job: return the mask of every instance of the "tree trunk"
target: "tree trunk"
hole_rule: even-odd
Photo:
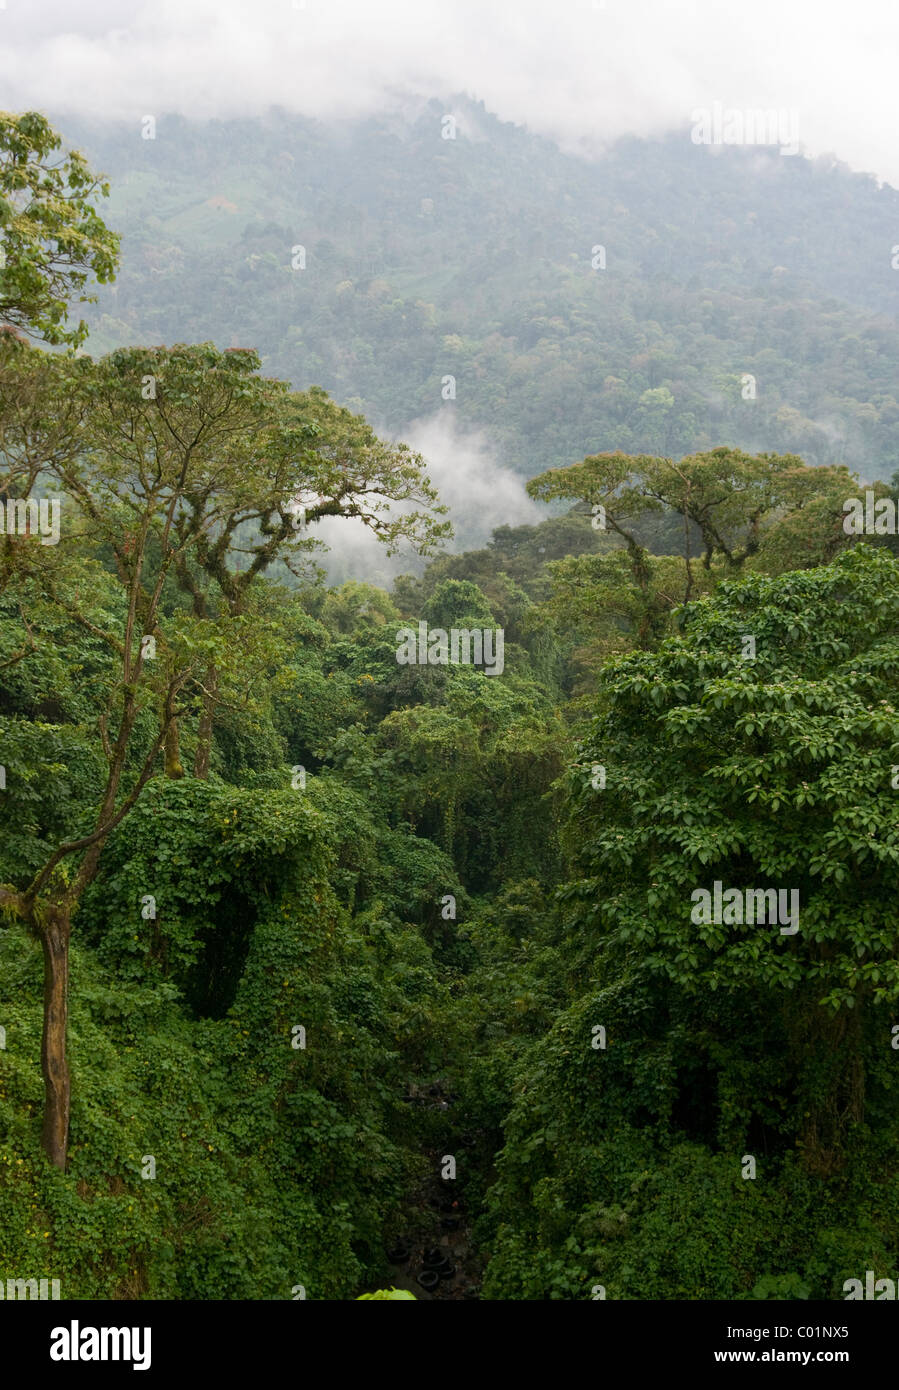
[[[42,1140],[44,1150],[53,1165],[64,1170],[66,1164],[70,1103],[70,1080],[66,1055],[67,1008],[68,1000],[68,962],[70,921],[68,909],[61,906],[49,909],[40,929],[44,960],[44,1013],[41,1058],[45,1092]]]
[[[694,581],[691,559],[690,532],[690,519],[686,508],[684,514],[684,539],[685,551],[686,585],[684,601],[686,604],[691,599]]]
[[[788,1024],[791,1054],[800,1061],[797,1071],[798,1090],[804,1109],[799,1138],[804,1167],[816,1176],[828,1177],[842,1169],[846,1158],[847,1131],[864,1120],[865,1104],[865,1073],[863,1048],[862,1001],[859,997],[855,1009],[833,1013],[814,1004],[794,1006]]]
[[[177,718],[172,718],[167,727],[164,746],[165,766],[165,773],[167,778],[176,779],[184,777],[184,771],[180,759],[180,744]]]
[[[194,765],[194,777],[205,780],[208,776],[211,754],[215,701],[218,685],[218,672],[216,666],[210,666],[207,671],[205,684],[207,692],[204,696],[203,707],[199,722]]]

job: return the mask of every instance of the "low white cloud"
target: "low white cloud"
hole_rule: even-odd
[[[460,91],[482,100],[495,113],[585,152],[627,133],[643,135],[690,129],[692,110],[720,101],[729,108],[796,111],[801,142],[813,154],[828,152],[899,185],[899,156],[895,140],[895,73],[899,49],[899,10],[887,0],[857,0],[850,10],[836,0],[757,0],[740,6],[710,0],[518,0],[269,0],[8,0],[0,15],[0,69],[4,74],[3,106],[110,115],[132,120],[173,111],[196,116],[250,115],[275,105],[321,118],[367,114],[415,93],[441,96]]]
[[[504,525],[538,524],[548,514],[527,496],[522,478],[500,464],[485,432],[458,428],[451,406],[430,417],[415,421],[396,435],[424,458],[427,474],[447,508],[456,536],[446,549],[456,551],[481,548],[489,539],[494,528]],[[329,554],[316,557],[334,583],[349,578],[364,579],[388,588],[396,574],[421,571],[422,565],[410,549],[388,560],[383,546],[362,522],[329,517],[315,527],[315,537],[329,545]]]
[[[433,416],[413,422],[402,433],[401,438],[426,460],[428,474],[448,508],[458,537],[468,550],[483,545],[494,528],[501,525],[537,524],[547,513],[528,497],[521,477],[500,464],[486,434],[481,431],[463,431],[458,428],[452,407],[446,407]]]

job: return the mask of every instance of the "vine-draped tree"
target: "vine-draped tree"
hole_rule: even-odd
[[[37,661],[44,655],[26,611],[36,575],[55,609],[102,645],[108,658],[92,685],[93,716],[81,731],[105,768],[102,792],[75,832],[55,844],[37,870],[0,890],[3,908],[23,919],[42,941],[45,967],[45,1008],[42,1059],[45,1088],[43,1146],[54,1165],[65,1167],[70,1087],[65,1049],[71,924],[86,890],[96,876],[107,837],[134,806],[164,753],[168,775],[181,776],[177,733],[179,718],[207,708],[209,671],[225,660],[236,670],[253,646],[234,641],[250,582],[272,562],[294,534],[294,503],[300,486],[329,488],[320,505],[324,514],[360,514],[367,492],[378,492],[375,523],[390,540],[405,534],[423,543],[441,531],[440,524],[409,508],[398,521],[387,515],[390,502],[437,501],[414,455],[381,445],[362,421],[351,426],[366,452],[356,461],[345,443],[350,430],[335,407],[329,412],[339,427],[328,437],[328,408],[322,404],[323,423],[305,429],[283,384],[258,377],[255,353],[219,353],[212,345],[115,352],[102,359],[54,356],[10,343],[41,381],[34,408],[21,425],[16,447],[23,458],[38,459],[46,434],[64,442],[44,453],[43,479],[63,490],[64,534],[58,553],[28,537],[4,537],[8,585],[23,598],[22,622]],[[89,557],[79,572],[74,556],[85,547],[109,557],[109,572],[116,582],[116,601],[100,616],[93,609]],[[226,601],[188,610],[176,601],[180,582],[194,575],[211,575]],[[233,570],[230,550],[241,522],[257,531],[250,564],[242,571]]]
[[[766,572],[825,563],[850,542],[843,529],[843,500],[857,491],[858,483],[845,467],[808,467],[796,455],[749,455],[732,448],[722,447],[678,460],[613,452],[591,456],[567,468],[550,470],[530,480],[526,488],[533,497],[546,501],[565,499],[589,508],[600,531],[614,548],[595,554],[570,554],[553,564],[554,592],[549,611],[556,620],[583,633],[600,657],[631,646],[653,649],[667,631],[673,609],[710,590],[721,579],[755,566]],[[665,554],[652,554],[646,534],[664,527]]]
[[[899,946],[893,900],[899,888],[899,793],[892,784],[899,755],[899,566],[887,551],[860,545],[817,570],[729,582],[685,611],[683,636],[666,640],[657,653],[633,653],[608,666],[600,681],[599,711],[583,750],[585,765],[572,774],[569,835],[583,876],[564,891],[580,924],[601,951],[605,969],[636,954],[650,971],[693,993],[759,991],[782,1012],[800,1082],[798,1138],[813,1162],[828,1163],[864,1110],[864,1026],[867,1010],[899,1001]],[[718,882],[725,888],[796,890],[800,906],[798,932],[782,934],[779,924],[695,920],[692,893]],[[605,785],[597,790],[592,768],[605,768]],[[880,1046],[890,1046],[885,1020]]]

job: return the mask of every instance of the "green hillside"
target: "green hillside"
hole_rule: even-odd
[[[562,154],[552,143],[491,117],[482,106],[459,100],[456,140],[441,138],[442,107],[435,101],[409,121],[387,117],[329,128],[294,116],[203,124],[161,117],[154,140],[142,140],[139,127],[63,127],[113,181],[109,223],[123,233],[123,268],[115,287],[103,289],[91,318],[93,352],[130,342],[214,341],[220,346],[255,346],[267,371],[303,388],[314,382],[391,432],[442,407],[441,381],[454,375],[459,424],[485,427],[505,463],[526,475],[605,449],[678,455],[727,443],[747,449],[798,453],[814,464],[844,462],[868,477],[887,477],[896,465],[899,275],[890,265],[899,222],[899,193],[830,160],[811,161],[761,149],[711,149],[691,144],[688,133],[656,142],[623,140],[593,163]],[[292,247],[305,247],[306,269],[291,269]],[[592,248],[605,247],[606,269],[591,268]],[[744,397],[744,373],[755,377],[756,399]]]

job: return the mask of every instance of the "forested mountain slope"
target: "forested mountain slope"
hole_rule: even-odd
[[[552,143],[494,118],[480,105],[459,98],[447,113],[437,101],[400,116],[329,126],[276,112],[264,121],[193,122],[160,116],[150,140],[139,125],[92,127],[66,121],[65,130],[111,178],[110,223],[123,233],[123,270],[92,312],[92,352],[128,343],[215,340],[219,346],[252,346],[261,353],[265,370],[302,388],[317,383],[389,432],[442,407],[442,379],[454,376],[458,422],[486,428],[503,461],[527,476],[607,448],[678,455],[719,444],[800,454],[810,463],[846,462],[867,477],[887,477],[896,465],[899,275],[890,262],[899,224],[899,193],[828,159],[809,160],[765,148],[699,147],[684,133],[658,141],[623,140],[591,161],[562,153]],[[446,113],[456,116],[455,139],[443,139]],[[291,266],[298,245],[305,250],[305,270]]]

